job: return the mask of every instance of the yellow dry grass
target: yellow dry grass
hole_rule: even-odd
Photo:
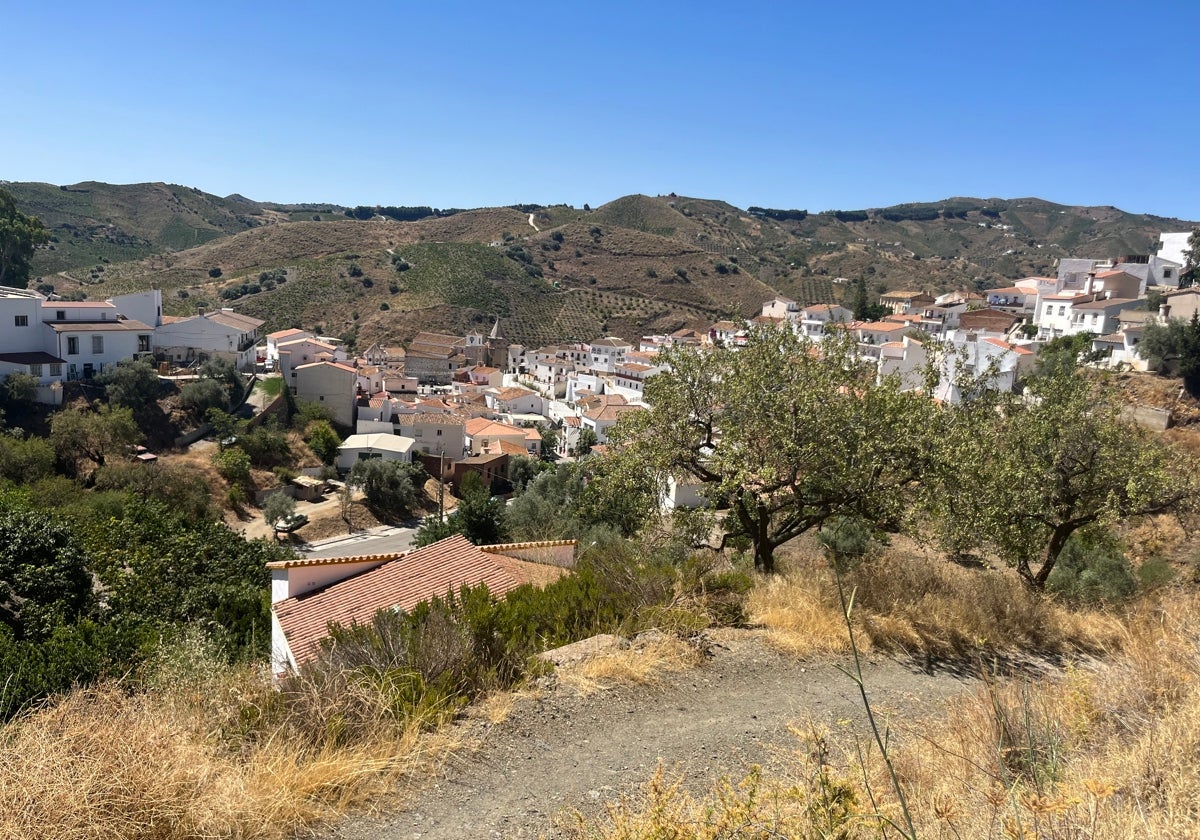
[[[1124,634],[1118,617],[1100,610],[1072,610],[1030,590],[1008,569],[967,569],[905,546],[888,550],[842,576],[847,597],[853,596],[853,617],[860,651],[875,649],[931,658],[973,656],[986,651],[1048,653],[1100,653],[1120,648]],[[747,609],[751,622],[767,629],[769,642],[781,651],[802,657],[849,652],[849,642],[833,573],[824,557],[794,556],[786,572],[760,584],[749,595]]]
[[[1200,751],[1200,635],[1193,628],[1200,595],[1173,593],[1162,602],[1141,603],[1125,618],[1121,651],[1103,661],[1090,660],[1043,679],[985,680],[974,691],[953,700],[934,718],[892,724],[890,755],[917,834],[921,838],[1050,838],[1054,840],[1193,837],[1200,835],[1200,774],[1194,758]],[[597,840],[666,837],[691,838],[836,837],[848,840],[901,836],[891,825],[904,825],[903,811],[884,762],[867,733],[802,724],[797,728],[798,744],[785,774],[769,779],[756,770],[735,783],[723,782],[705,796],[694,796],[660,772],[650,780],[641,796],[612,803],[602,819],[576,818],[575,836]]]
[[[697,667],[702,661],[702,655],[696,647],[676,637],[666,636],[661,639],[642,646],[596,655],[576,665],[557,671],[559,682],[582,694],[588,694],[609,689],[616,683],[635,684],[652,684],[658,682],[663,674]]]
[[[75,692],[0,729],[0,837],[4,840],[51,838],[144,838],[150,840],[209,837],[284,838],[380,794],[426,767],[453,745],[446,735],[420,735],[417,726],[383,726],[353,741],[316,744],[279,726],[259,726],[253,738],[235,728],[255,729],[254,720],[274,698],[263,678],[243,670],[223,686],[197,685],[133,692],[115,683]],[[218,708],[223,700],[236,696],[242,702]]]

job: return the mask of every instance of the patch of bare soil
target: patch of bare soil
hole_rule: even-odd
[[[378,803],[382,816],[352,819],[319,835],[328,840],[559,837],[572,810],[599,814],[605,802],[640,789],[660,763],[698,791],[725,775],[737,777],[752,763],[762,764],[767,772],[783,764],[785,752],[797,744],[789,726],[813,721],[836,727],[866,728],[864,710],[854,682],[831,661],[796,661],[768,648],[757,631],[722,631],[709,636],[707,663],[695,669],[663,673],[655,684],[619,686],[584,694],[551,677],[542,691],[518,697],[508,717],[497,724],[475,715],[458,724],[477,747],[457,754],[423,790],[396,794],[392,801]],[[872,656],[863,667],[874,711],[882,720],[891,714],[912,721],[935,712],[943,699],[961,693],[971,681],[948,673],[929,674],[896,660]]]

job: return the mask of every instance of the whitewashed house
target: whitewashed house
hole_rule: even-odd
[[[206,361],[211,358],[221,358],[233,363],[238,370],[245,372],[253,371],[257,360],[256,351],[260,329],[265,321],[236,313],[229,308],[181,318],[167,317],[154,331],[154,352],[178,364]]]

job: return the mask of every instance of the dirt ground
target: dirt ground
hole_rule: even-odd
[[[458,754],[421,790],[378,803],[379,816],[353,818],[318,835],[325,840],[434,840],[469,837],[522,838],[565,836],[562,829],[571,812],[600,813],[605,802],[640,789],[660,763],[698,791],[725,775],[738,777],[751,762],[776,767],[797,743],[788,726],[813,721],[836,727],[865,728],[864,711],[854,682],[831,661],[797,661],[771,650],[757,631],[721,631],[710,638],[707,663],[695,669],[665,674],[658,685],[619,685],[586,696],[562,683],[518,699],[506,720],[494,725],[480,718],[463,721],[464,739],[477,745]],[[962,692],[972,680],[948,673],[928,674],[893,659],[873,657],[863,667],[874,710],[882,720],[891,712],[910,722],[935,712],[943,699]]]

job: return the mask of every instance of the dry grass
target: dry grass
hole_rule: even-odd
[[[1175,593],[1167,603],[1143,603],[1126,618],[1123,650],[1104,663],[1069,669],[1056,677],[1039,680],[982,681],[976,691],[950,702],[937,720],[913,721],[893,733],[891,756],[920,838],[1091,838],[1179,838],[1200,834],[1200,776],[1194,759],[1200,752],[1200,636],[1192,629],[1200,597]],[[766,781],[755,771],[736,784],[723,783],[704,797],[693,797],[659,771],[641,797],[614,803],[601,821],[577,820],[575,836],[593,838],[757,838],[771,836],[861,838],[899,837],[880,817],[903,825],[903,815],[880,756],[859,733],[823,731],[811,726],[802,728],[789,772]]]
[[[1123,635],[1119,618],[1101,611],[1075,611],[1029,591],[1016,575],[1005,569],[966,569],[926,554],[899,540],[897,546],[866,562],[844,576],[844,585],[854,596],[853,612],[860,650],[874,649],[903,653],[920,658],[972,658],[986,652],[1060,654],[1076,652],[1101,653],[1121,647]],[[771,643],[782,651],[801,656],[848,652],[849,647],[834,576],[827,561],[815,552],[801,550],[791,556],[785,573],[756,587],[749,596],[748,611],[751,622],[767,627]]]
[[[697,647],[673,636],[665,636],[660,639],[641,646],[596,655],[574,666],[560,669],[557,673],[559,682],[582,694],[589,694],[608,689],[615,683],[636,684],[655,684],[664,673],[683,671],[698,666],[704,659]]]
[[[162,679],[162,686],[132,692],[117,683],[74,692],[62,700],[8,724],[0,732],[0,838],[147,838],[151,840],[208,837],[285,838],[305,827],[332,818],[426,769],[453,745],[445,735],[420,735],[419,726],[383,722],[347,738],[334,719],[318,722],[322,731],[307,730],[296,720],[303,708],[285,709],[263,675],[247,669],[214,668],[201,679]]]

